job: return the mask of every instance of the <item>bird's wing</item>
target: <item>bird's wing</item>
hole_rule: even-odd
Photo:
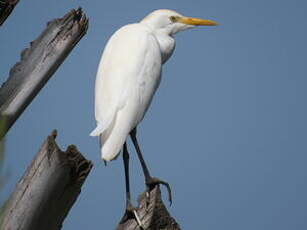
[[[97,128],[90,134],[93,136],[98,136],[104,132],[111,124],[114,120],[118,111],[123,108],[131,96],[137,94],[139,102],[146,107],[143,112],[139,111],[137,120],[139,121],[144,114],[150,102],[153,93],[153,89],[146,89],[157,87],[144,84],[142,76],[151,70],[153,65],[159,65],[157,69],[160,74],[161,60],[154,60],[159,54],[157,42],[153,35],[137,24],[133,24],[121,28],[111,37],[103,53],[98,69],[96,78],[95,97],[95,115],[97,123]],[[154,51],[153,56],[151,56],[153,49]],[[153,78],[148,80],[154,81]],[[130,122],[135,122],[130,119]]]

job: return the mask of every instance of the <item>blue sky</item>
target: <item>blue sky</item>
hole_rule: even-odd
[[[0,31],[0,79],[4,82],[11,66],[19,60],[20,53],[45,27],[47,21],[62,16],[72,8],[82,6],[91,21],[88,32],[16,123],[7,135],[7,157],[5,166],[9,173],[8,181],[0,198],[5,199],[10,193],[47,135],[55,128],[59,130],[58,143],[63,149],[69,144],[76,144],[81,152],[95,165],[84,186],[80,196],[64,223],[64,229],[104,228],[113,229],[123,214],[125,200],[124,179],[122,159],[115,161],[104,167],[101,161],[97,140],[88,136],[95,126],[93,100],[95,75],[102,50],[109,36],[120,26],[138,21],[154,9],[164,8],[173,9],[185,15],[216,20],[222,25],[215,28],[198,28],[180,33],[176,37],[177,46],[173,56],[164,67],[161,85],[147,114],[139,128],[139,139],[146,159],[153,175],[168,181],[173,187],[173,205],[168,209],[184,229],[223,229],[302,230],[307,228],[307,179],[306,163],[307,111],[306,107],[307,13],[307,1],[259,0],[158,1],[79,1],[48,1],[30,0],[20,2]],[[142,173],[134,151],[131,147],[131,184],[133,200],[144,189]],[[163,188],[164,199],[168,195]]]

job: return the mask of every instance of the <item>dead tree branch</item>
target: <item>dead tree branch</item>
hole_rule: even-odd
[[[171,217],[162,201],[161,196],[161,192],[159,186],[156,186],[150,193],[150,198],[149,203],[146,210],[146,198],[144,192],[139,198],[139,205],[137,209],[138,214],[145,230],[180,230],[179,226],[173,217]],[[125,223],[121,223],[117,226],[116,230],[142,230],[138,224],[135,219],[128,219]]]
[[[12,12],[16,5],[18,4],[19,0],[0,0],[0,26],[2,26],[5,21],[9,16]]]
[[[3,134],[0,139],[4,136],[9,129],[46,83],[86,32],[88,27],[88,20],[80,7],[79,9],[70,11],[62,18],[53,20],[47,24],[47,27],[37,39],[30,43],[30,47],[22,51],[21,56],[21,60],[11,69],[8,80],[4,83],[0,89],[0,118],[5,120],[6,126]]]
[[[92,167],[92,163],[84,158],[74,145],[69,146],[65,152],[61,151],[55,142],[56,132],[53,132],[45,141],[39,151],[26,171],[24,175],[17,185],[16,189],[7,202],[5,206],[0,228],[4,230],[56,230],[61,229],[62,223],[79,194],[83,184]]]

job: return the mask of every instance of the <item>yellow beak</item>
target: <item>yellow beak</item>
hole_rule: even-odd
[[[210,20],[201,19],[197,18],[187,17],[180,17],[179,19],[178,17],[178,22],[189,25],[202,26],[217,26],[218,24],[217,22]]]

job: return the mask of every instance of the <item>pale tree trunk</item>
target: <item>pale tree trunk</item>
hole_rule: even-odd
[[[74,145],[69,146],[65,152],[61,151],[55,141],[56,132],[53,132],[45,141],[21,179],[18,183],[14,192],[6,203],[4,207],[0,228],[2,230],[56,230],[61,229],[62,224],[70,209],[76,200],[81,190],[83,184],[92,167],[92,163],[84,158]]]
[[[53,20],[48,23],[46,28],[37,39],[30,43],[30,47],[22,51],[21,56],[21,60],[11,69],[8,80],[0,87],[0,119],[5,121],[5,126],[3,131],[0,135],[0,139],[3,137],[25,109],[62,63],[74,47],[87,31],[88,25],[88,20],[80,8],[76,10],[72,10],[62,18]]]

